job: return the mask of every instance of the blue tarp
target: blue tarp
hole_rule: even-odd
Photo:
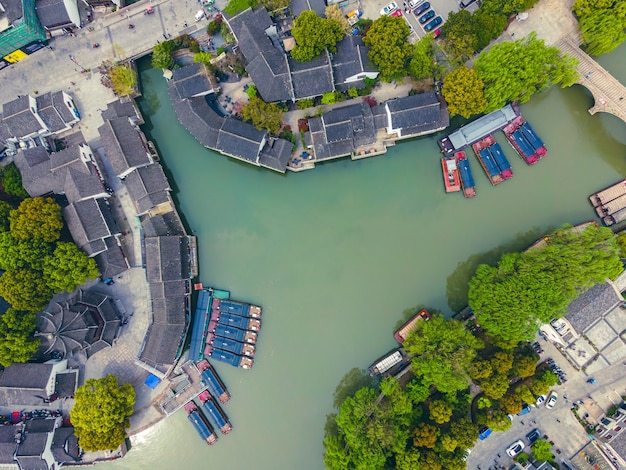
[[[222,395],[225,391],[220,382],[215,375],[212,369],[207,369],[202,372],[202,377],[206,384],[208,385],[209,391],[213,396],[218,397]]]
[[[200,436],[205,441],[211,436],[212,432],[208,424],[202,418],[197,411],[192,411],[188,416],[189,421],[191,421],[194,427]]]
[[[212,353],[211,357],[216,360],[239,368],[240,361],[240,357],[230,352],[225,351],[220,349],[214,349]]]
[[[215,337],[213,345],[214,345],[214,348],[218,348],[239,355],[241,355],[243,347],[243,344],[234,340],[217,336],[219,337]]]
[[[460,171],[460,175],[463,182],[464,188],[470,188],[475,187],[475,185],[469,162],[468,160],[459,160],[458,163]]]
[[[504,154],[502,149],[499,143],[494,143],[489,149],[493,157],[501,171],[503,171],[511,168],[511,166]]]
[[[543,142],[527,122],[522,125],[520,129],[521,129],[524,135],[528,140],[535,150],[543,146],[544,144]]]
[[[529,157],[535,153],[533,148],[522,133],[521,130],[516,130],[512,135],[516,143],[520,148],[524,155],[523,156]]]
[[[217,404],[213,400],[209,400],[203,403],[204,410],[208,413],[209,417],[213,423],[217,425],[220,429],[227,424],[227,423],[222,414],[221,410]]]
[[[211,298],[211,293],[205,290],[201,290],[198,294],[197,304],[194,316],[190,342],[189,358],[194,361],[198,361],[202,359],[204,346],[206,329],[209,319],[209,313]]]
[[[215,335],[235,340],[239,342],[244,342],[245,335],[245,331],[240,329],[236,328],[229,327],[225,325],[217,325],[215,331]]]
[[[482,160],[489,174],[493,176],[499,175],[501,171],[499,169],[492,156],[488,149],[483,149],[479,152]]]
[[[225,313],[222,313],[218,321],[220,324],[242,329],[245,330],[248,326],[248,318],[238,316]]]
[[[150,374],[147,378],[144,383],[146,385],[151,389],[155,389],[161,381],[159,378],[152,374]]]

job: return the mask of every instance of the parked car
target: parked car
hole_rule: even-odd
[[[397,6],[396,2],[391,2],[382,9],[381,8],[380,15],[382,16],[387,15],[398,9],[398,4]]]
[[[518,440],[510,445],[506,450],[507,455],[508,455],[512,458],[516,457],[519,453],[520,454],[525,447],[525,445],[522,440]]]
[[[531,408],[528,404],[524,403],[522,409],[518,414],[518,416],[522,416],[530,412],[531,410]]]
[[[419,5],[425,1],[423,0],[409,0],[408,5],[409,8],[411,9],[415,8]]]
[[[430,10],[424,14],[419,18],[419,21],[422,25],[423,24],[427,23],[430,19],[434,17],[436,14],[434,10]]]
[[[438,38],[441,32],[441,29],[439,28],[437,29],[433,32],[433,36],[435,39]]]
[[[534,442],[538,440],[540,436],[541,432],[537,429],[535,429],[526,435],[526,437],[529,441],[530,445],[534,444]]]
[[[546,406],[548,409],[552,409],[557,401],[558,397],[558,393],[556,391],[552,391],[548,397],[548,398],[546,402]]]
[[[403,15],[401,10],[398,9],[394,11],[390,14],[390,16],[401,17]]]
[[[536,404],[538,406],[544,403],[546,399],[546,395],[541,395],[537,397]]]
[[[414,12],[413,12],[416,17],[420,16],[423,13],[429,9],[430,9],[430,3],[428,2],[426,2],[415,8]]]
[[[428,32],[432,30],[438,26],[442,24],[443,20],[440,16],[437,16],[437,17],[427,24],[424,28],[425,31]]]
[[[465,8],[472,4],[476,2],[476,0],[464,0],[460,2],[460,8]]]
[[[479,439],[481,440],[485,440],[492,432],[493,431],[489,428],[485,426],[479,429]]]

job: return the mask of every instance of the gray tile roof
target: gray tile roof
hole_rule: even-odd
[[[145,258],[147,278],[149,282],[174,281],[189,278],[189,241],[187,237],[169,236],[164,236],[160,237],[148,237],[144,239],[145,251]]]
[[[71,426],[57,428],[54,432],[51,448],[52,453],[56,461],[62,464],[67,464],[77,462],[80,460],[80,449],[78,445],[78,440],[74,433],[74,428]]]
[[[3,0],[2,3],[6,11],[6,15],[9,22],[11,24],[16,20],[23,17],[23,11],[22,0]]]
[[[179,96],[175,88],[170,86],[168,92],[179,123],[186,129],[204,146],[208,148],[216,148],[219,130],[222,126],[224,119],[216,114],[214,110],[210,108],[203,97],[192,98],[183,100]]]
[[[44,452],[48,436],[48,432],[30,432],[25,434],[25,436],[19,446],[16,455],[19,462],[20,457],[34,457],[41,456]],[[47,464],[44,468],[47,470]]]
[[[9,464],[14,464],[14,454],[18,445],[15,441],[15,436],[20,430],[19,426],[7,425],[5,426],[0,426],[0,465]]]
[[[39,457],[17,457],[20,469],[35,470],[49,470],[47,462]]]
[[[167,373],[176,360],[178,351],[183,340],[186,326],[182,325],[167,325],[160,323],[153,323],[149,328],[145,338],[142,350],[138,358],[141,361],[163,373]]]
[[[385,102],[391,116],[392,129],[402,129],[402,136],[418,134],[420,129],[433,130],[448,126],[448,112],[442,113],[441,105],[435,93],[433,92],[428,92],[395,99]]]
[[[223,125],[219,133],[216,148],[222,152],[228,155],[239,157],[252,162],[256,162],[261,149],[261,144],[267,132],[258,130],[250,124],[234,119],[230,118],[225,120]]]
[[[350,78],[366,72],[377,72],[376,68],[370,63],[367,55],[368,49],[363,43],[360,37],[351,35],[346,37],[337,43],[337,52],[332,55],[332,66],[334,78],[336,84],[341,84]]]
[[[108,212],[108,208],[101,206],[98,201],[90,199],[70,204],[63,209],[62,213],[74,241],[74,242],[90,256],[94,255],[107,249],[102,239],[112,236],[112,232],[107,223],[107,219],[103,213],[103,209]],[[101,242],[92,246],[93,241]]]
[[[104,120],[107,120],[119,117],[128,117],[128,118],[141,120],[141,117],[133,102],[130,99],[122,98],[108,104],[106,109],[102,111],[101,115]]]
[[[52,92],[52,103],[56,110],[65,122],[69,124],[70,123],[77,121],[77,117],[65,101],[65,96],[68,95],[70,101],[69,105],[73,108],[75,108],[75,104],[72,97],[62,91]]]
[[[583,334],[588,327],[616,306],[623,302],[623,298],[617,294],[616,290],[607,282],[602,284],[597,284],[580,295],[573,301],[569,304],[566,318],[578,334]]]
[[[19,98],[3,104],[2,113],[4,122],[11,136],[19,138],[38,132],[42,129],[42,125],[36,118],[31,109],[29,96],[20,96]]]
[[[76,370],[72,370],[67,372],[57,374],[55,378],[55,392],[60,398],[70,397],[74,396],[77,386],[78,378],[78,374]]]
[[[293,147],[292,143],[284,139],[279,139],[269,138],[260,155],[259,156],[259,165],[284,173],[285,173],[288,162],[292,152]]]
[[[154,322],[160,322],[169,325],[185,325],[186,319],[186,300],[185,296],[177,296],[175,297],[153,298],[152,301],[152,307]]]
[[[205,67],[203,63],[194,63],[194,64],[179,68],[173,71],[173,75],[170,86],[176,86],[180,98],[187,98],[204,95],[214,91]]]
[[[65,122],[53,104],[52,93],[51,92],[36,96],[37,108],[38,113],[50,131],[54,133],[66,128],[66,124]]]
[[[5,369],[3,373],[0,377],[0,388],[8,388],[17,389],[21,388],[36,389],[45,389],[52,372],[53,364],[38,364],[26,363],[28,364],[15,363]]]
[[[49,29],[52,29],[69,25],[73,23],[70,18],[65,7],[63,0],[37,0],[36,5],[36,10],[42,26]]]
[[[323,17],[325,16],[325,9],[326,5],[324,0],[291,0],[290,5],[290,9],[294,17],[298,16],[304,11],[308,10],[312,10],[316,12],[318,16]]]
[[[104,240],[107,250],[99,254],[95,257],[98,268],[103,278],[114,277],[127,270],[129,266],[120,246],[117,243],[114,237],[109,237]]]
[[[53,431],[56,423],[56,419],[52,418],[36,418],[32,419],[25,420],[25,431],[28,433],[48,433]]]
[[[105,152],[110,163],[116,175],[120,176],[132,169],[152,163],[139,130],[134,127],[126,117],[107,120],[103,126],[98,129]]]
[[[323,54],[307,62],[298,62],[290,58],[289,61],[289,66],[291,70],[291,78],[293,85],[293,90],[295,99],[302,99],[321,95],[335,90],[329,52],[324,52]]]
[[[171,202],[169,194],[171,190],[170,186],[161,166],[154,162],[153,164],[139,168],[131,172],[125,179],[125,185],[139,215],[147,212],[162,203]]]
[[[140,221],[146,237],[155,237],[169,235],[177,235],[182,236],[187,234],[176,210],[162,214],[158,214],[153,216],[146,216]]]
[[[0,145],[6,145],[7,141],[12,137],[13,137],[9,131],[8,126],[4,123],[2,114],[0,112]]]
[[[189,280],[177,280],[179,281],[157,282],[150,283],[150,294],[152,299],[158,299],[174,297],[181,297],[187,295],[189,290]]]

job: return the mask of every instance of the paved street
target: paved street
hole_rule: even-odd
[[[583,413],[587,412],[592,420],[605,412],[611,405],[621,402],[621,395],[626,394],[626,377],[623,373],[624,366],[621,362],[594,374],[595,384],[586,383],[588,376],[581,372],[576,372],[558,350],[544,340],[539,340],[544,350],[542,358],[552,357],[567,374],[567,383],[551,388],[559,394],[558,401],[552,411],[543,405],[533,407],[531,413],[520,417],[516,416],[510,429],[504,433],[492,433],[485,441],[478,441],[467,461],[467,468],[471,470],[480,470],[510,468],[512,461],[506,454],[505,449],[519,438],[528,446],[528,440],[524,437],[535,428],[539,429],[542,437],[547,435],[547,440],[555,443],[552,449],[558,463],[569,458],[589,441],[586,430],[581,426],[571,410],[572,405],[577,401],[583,401]]]

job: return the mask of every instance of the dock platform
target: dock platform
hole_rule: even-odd
[[[179,385],[176,390],[170,389],[172,394],[160,403],[161,410],[168,416],[173,414],[208,388],[208,384],[203,381],[201,376],[201,372],[193,361],[188,361],[181,366],[184,375],[178,383]]]

